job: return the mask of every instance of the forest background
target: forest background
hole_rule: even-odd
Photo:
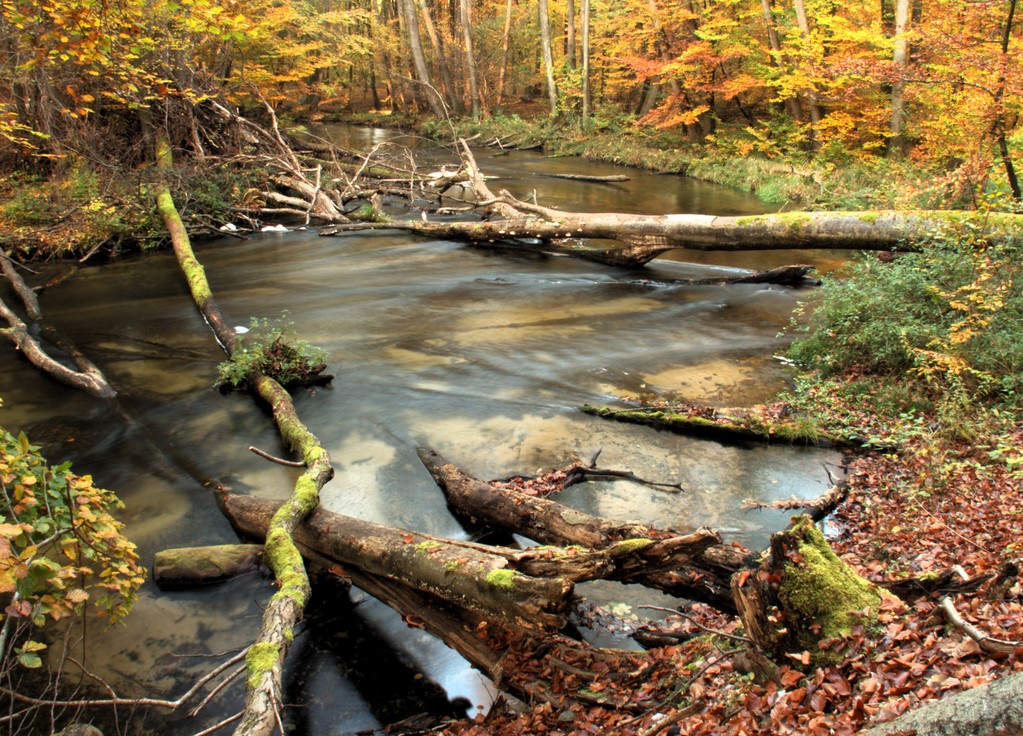
[[[275,0],[0,0],[0,244],[15,259],[81,257],[163,245],[168,235],[153,203],[161,186],[169,185],[192,233],[209,233],[264,204],[275,173],[240,164],[235,155],[245,143],[229,117],[239,111],[269,125],[324,118],[410,126],[440,142],[479,132],[513,146],[540,144],[551,154],[580,154],[685,174],[753,191],[781,208],[948,209],[1019,212],[1021,193],[1014,163],[1023,145],[1019,119],[1023,99],[1016,0],[859,2],[742,0],[668,3],[659,0],[497,1],[388,0],[300,2]],[[841,553],[871,575],[890,574],[897,549],[916,571],[965,562],[968,575],[982,575],[1019,556],[1019,502],[1022,297],[1015,279],[1016,246],[989,249],[968,232],[938,233],[925,254],[864,262],[828,286],[794,357],[812,372],[790,401],[814,422],[904,449],[855,466],[849,524],[867,532],[841,542]],[[785,696],[746,681],[739,687],[732,670],[702,671],[688,682],[710,697],[727,690],[729,697],[692,716],[691,732],[712,732],[733,718],[733,731],[772,732],[778,719],[801,733],[819,727],[851,731],[873,715],[894,716],[913,704],[989,681],[1021,661],[971,650],[949,654],[925,605],[889,626],[886,660],[849,659]],[[1023,639],[1018,591],[972,605],[971,614],[1009,640]],[[32,534],[50,535],[34,518],[2,526],[4,564],[25,569],[39,562]],[[114,578],[112,611],[119,615],[139,574],[128,547],[115,539],[110,556],[124,561]],[[62,615],[88,598],[85,592],[54,597],[42,610],[17,601],[5,619]],[[40,465],[27,440],[3,438],[6,467]],[[174,176],[156,165],[156,141],[165,137],[174,146]],[[545,717],[536,713],[483,729],[527,732]],[[31,640],[17,652],[28,667],[39,662]],[[81,570],[51,569],[45,582],[75,578]],[[923,505],[936,520],[925,529],[914,523]],[[25,469],[20,491],[31,498],[34,475]],[[982,540],[984,555],[961,540]]]

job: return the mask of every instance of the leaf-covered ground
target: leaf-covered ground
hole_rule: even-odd
[[[583,669],[552,657],[535,657],[531,670],[565,697],[565,706],[500,706],[473,721],[450,724],[444,732],[464,736],[509,736],[523,734],[787,734],[851,734],[957,691],[974,688],[1013,670],[1023,670],[1023,646],[1008,654],[990,654],[958,628],[947,623],[936,596],[923,596],[907,604],[892,604],[883,609],[877,625],[857,627],[845,642],[842,663],[823,669],[802,672],[804,655],[794,652],[790,662],[778,662],[772,680],[758,675],[743,644],[697,627],[737,634],[737,620],[701,605],[694,605],[676,627],[699,637],[679,645],[652,649],[630,660],[633,671],[612,670],[601,677],[582,677]],[[828,521],[831,546],[864,576],[877,581],[946,570],[957,565],[971,578],[999,571],[1004,563],[1023,557],[1023,482],[1009,471],[1011,463],[998,465],[964,447],[937,457],[924,444],[904,448],[900,454],[862,456],[851,461],[850,496]],[[1023,642],[1023,586],[1018,571],[951,599],[964,620],[994,639]],[[628,704],[625,708],[608,709],[598,704],[603,700]],[[575,703],[580,693],[590,705]]]

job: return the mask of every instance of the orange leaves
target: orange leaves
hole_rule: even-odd
[[[33,624],[42,625],[46,618],[60,619],[78,610],[91,599],[90,588],[104,592],[97,601],[100,613],[115,619],[127,613],[145,576],[134,547],[122,534],[122,524],[110,515],[121,504],[111,492],[94,487],[90,477],[74,475],[67,464],[54,467],[48,465],[23,434],[16,438],[0,429],[0,482],[4,492],[0,497],[0,513],[6,521],[0,522],[0,593],[16,593],[6,614],[32,619]]]

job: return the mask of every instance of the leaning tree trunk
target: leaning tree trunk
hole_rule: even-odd
[[[247,736],[270,736],[275,729],[281,708],[282,672],[284,659],[294,639],[296,626],[305,608],[311,589],[302,558],[292,538],[295,527],[318,503],[320,489],[334,476],[329,456],[317,439],[299,419],[290,395],[276,380],[264,375],[250,375],[250,386],[270,407],[282,439],[287,446],[301,456],[306,469],[296,482],[292,494],[281,506],[270,523],[265,546],[266,559],[277,580],[278,589],[264,610],[261,629],[246,658],[248,675],[246,701],[242,719],[235,733]],[[163,182],[157,186],[157,207],[170,234],[175,255],[186,277],[194,300],[229,357],[235,342],[234,332],[226,323],[214,299],[202,266],[195,257],[187,234],[168,186]],[[161,171],[169,170],[174,163],[166,130],[156,127],[156,164]]]

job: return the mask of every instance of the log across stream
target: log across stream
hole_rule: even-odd
[[[830,484],[822,464],[838,459],[834,452],[794,447],[728,446],[589,417],[576,410],[582,404],[605,405],[615,396],[677,396],[721,406],[760,401],[785,385],[786,368],[775,360],[791,308],[813,293],[774,285],[678,287],[672,281],[809,261],[826,269],[843,254],[778,253],[736,254],[681,253],[634,272],[561,258],[468,251],[459,245],[381,232],[328,239],[298,230],[197,246],[223,310],[243,328],[251,315],[277,319],[285,309],[301,337],[326,349],[335,384],[297,397],[302,419],[324,439],[339,475],[323,492],[325,509],[441,537],[468,538],[415,450],[426,444],[485,479],[561,466],[574,455],[587,458],[602,448],[601,464],[681,484],[686,493],[670,494],[630,483],[594,482],[571,487],[558,499],[588,513],[687,529],[708,525],[756,550],[765,545],[768,531],[786,524],[787,513],[741,509],[741,501],[818,495]],[[219,352],[182,288],[180,272],[168,253],[87,270],[42,296],[46,315],[93,358],[133,409],[137,425],[80,394],[41,377],[8,351],[0,352],[0,395],[10,399],[0,413],[6,427],[27,430],[55,461],[67,459],[125,498],[127,530],[147,557],[162,548],[231,542],[238,538],[214,505],[212,484],[266,498],[282,497],[297,473],[249,453],[250,444],[283,455],[272,426],[246,395],[221,396],[212,389]],[[451,698],[486,707],[493,696],[477,674],[442,645],[365,596],[356,594],[356,605],[343,613],[365,624],[347,634],[364,644],[344,647],[324,635],[327,604],[312,613],[320,643],[295,642],[302,674],[289,685],[288,699],[309,702],[296,729],[321,734],[344,708],[353,731],[403,717],[400,704],[409,682],[437,681]],[[148,582],[136,611],[122,629],[88,631],[91,666],[125,693],[180,688],[206,667],[206,660],[175,655],[221,652],[252,641],[268,581],[250,574],[208,591],[157,592]],[[675,210],[754,215],[767,209],[751,198],[669,177],[630,172],[629,182],[596,184],[532,176],[534,169],[612,176],[622,169],[523,152],[479,163],[518,196],[590,210],[650,207],[652,215]],[[640,600],[618,583],[599,581],[576,586],[585,596],[606,605],[672,604],[660,591]],[[157,734],[192,734],[196,724],[153,716]],[[402,666],[426,674],[417,681]]]

